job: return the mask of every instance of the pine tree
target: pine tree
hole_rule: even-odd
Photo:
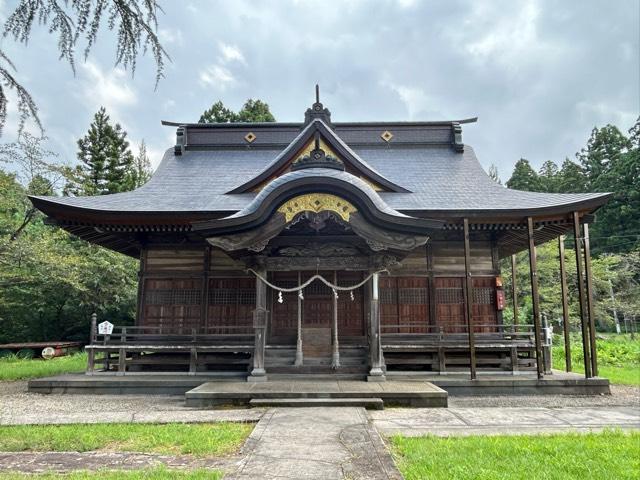
[[[561,167],[558,177],[558,193],[578,193],[587,191],[586,182],[587,181],[583,170],[581,166],[572,161],[568,158],[566,158]]]
[[[146,144],[144,138],[140,143],[138,153],[135,157],[133,163],[131,184],[136,188],[137,188],[145,184],[152,176],[152,172],[149,158],[147,153]]]
[[[248,99],[243,106],[243,107],[238,113],[238,122],[276,122],[275,118],[270,111],[268,104],[259,100]]]
[[[497,167],[495,164],[491,164],[489,168],[488,173],[489,177],[497,183],[501,185],[502,183],[500,179]]]
[[[214,103],[210,109],[204,111],[199,120],[198,123],[232,123],[237,121],[237,114],[225,107],[221,101],[217,101],[219,102]]]
[[[541,191],[541,183],[538,175],[531,166],[528,160],[521,158],[515,165],[511,178],[506,182],[506,186],[512,189],[530,191]]]
[[[236,113],[229,109],[220,101],[215,102],[210,109],[204,111],[199,120],[199,123],[227,123],[250,122],[276,122],[275,118],[271,113],[268,104],[260,100],[248,99],[245,103],[240,111]]]
[[[552,161],[548,160],[543,164],[538,173],[539,178],[541,187],[541,191],[552,193],[557,193],[559,190],[559,186],[560,182],[558,166]]]
[[[589,139],[586,147],[576,154],[588,178],[591,188],[599,188],[597,180],[601,175],[607,173],[610,169],[614,168],[615,163],[619,160],[621,155],[631,147],[631,143],[629,139],[623,135],[617,127],[609,124],[600,129],[594,128]]]
[[[132,181],[132,175],[134,160],[133,156],[129,149],[129,144],[126,138],[126,133],[119,124],[112,125],[104,107],[101,107],[96,114],[87,134],[78,141],[78,158],[81,162],[79,184],[75,193],[87,195],[97,195],[115,193],[134,189],[135,185]]]

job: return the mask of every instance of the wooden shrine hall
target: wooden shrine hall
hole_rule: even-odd
[[[137,317],[133,325],[115,325],[112,331],[99,333],[95,324],[109,319],[93,319],[88,371],[121,374],[149,373],[234,374],[252,381],[330,377],[381,381],[392,372],[467,372],[473,380],[479,371],[516,373],[528,372],[540,379],[551,367],[543,361],[544,337],[540,319],[535,246],[573,232],[578,242],[577,257],[582,335],[588,378],[597,375],[588,236],[588,224],[594,220],[594,212],[607,201],[608,194],[550,194],[510,190],[494,182],[483,170],[472,148],[462,141],[462,126],[477,119],[425,122],[334,122],[317,94],[302,123],[197,124],[162,122],[176,129],[176,144],[166,151],[159,167],[147,185],[130,192],[90,197],[31,197],[32,203],[60,227],[85,240],[140,259]],[[499,261],[525,249],[529,251],[533,316],[527,324],[515,324],[501,314],[506,303]],[[568,317],[566,286],[563,282],[565,321]]]

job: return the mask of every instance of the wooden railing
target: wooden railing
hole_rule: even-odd
[[[467,324],[440,326],[414,322],[395,325],[382,325],[381,329],[383,345],[398,343],[433,344],[449,345],[453,343],[468,345],[468,328]],[[533,325],[520,324],[516,327],[492,324],[474,324],[474,337],[476,345],[501,343],[505,345],[514,344],[534,344],[534,336]]]
[[[253,341],[255,331],[253,326],[215,326],[196,328],[156,326],[114,326],[112,333],[101,335],[95,329],[92,336],[91,345],[155,345],[159,344],[168,345],[218,344],[222,342],[233,343],[239,341],[244,343]]]

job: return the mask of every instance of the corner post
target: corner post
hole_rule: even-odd
[[[266,285],[259,277],[256,277],[256,308],[253,315],[253,321],[255,333],[255,342],[253,360],[253,368],[250,375],[246,378],[248,382],[262,382],[267,380],[265,365],[265,351],[266,333],[268,312],[266,306],[267,302],[266,299],[267,294]],[[266,277],[266,269],[261,268],[256,271],[262,277]]]
[[[384,362],[383,363],[381,340],[380,320],[379,297],[379,273],[374,273],[372,277],[371,289],[370,312],[370,333],[369,337],[370,359],[371,367],[366,381],[385,381],[386,379],[383,368]]]
[[[297,338],[296,353],[294,365],[297,366],[303,366],[304,362],[303,356],[302,321],[302,306],[303,308],[302,301],[300,297],[300,292],[298,292],[297,307]],[[301,278],[301,274],[302,273],[298,272],[298,285],[302,284]]]
[[[590,338],[591,360],[591,370],[593,376],[598,376],[597,356],[597,352],[594,317],[595,315],[593,295],[593,282],[591,270],[590,239],[589,241],[589,227],[587,223],[584,223],[583,227],[584,231],[584,245],[585,271],[587,294],[588,316],[588,322]]]
[[[560,272],[563,319],[563,331],[565,351],[565,368],[567,372],[572,372],[571,355],[570,330],[569,318],[568,295],[566,276],[565,259],[565,236],[561,235],[559,238],[559,254]]]
[[[472,306],[473,298],[473,284],[471,274],[471,261],[470,250],[469,227],[469,223],[468,218],[464,218],[463,222],[464,236],[464,251],[466,288],[464,290],[465,310],[467,323],[470,358],[470,376],[473,381],[476,377],[476,367],[475,336],[473,324],[473,310]]]
[[[532,299],[534,332],[536,356],[536,366],[538,379],[542,379],[544,374],[544,359],[542,350],[539,300],[536,250],[534,238],[534,226],[532,217],[527,217],[527,225],[529,248],[530,275]]]
[[[573,214],[573,223],[575,243],[575,250],[577,274],[577,280],[580,309],[582,339],[585,369],[585,378],[592,378],[591,368],[590,347],[587,320],[586,316],[587,308],[585,303],[584,284],[581,253],[582,247],[582,242],[579,212],[575,211]]]

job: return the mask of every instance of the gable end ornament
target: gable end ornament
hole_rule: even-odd
[[[328,211],[333,212],[346,222],[349,222],[351,214],[358,211],[354,205],[340,197],[332,194],[318,193],[312,193],[297,196],[288,200],[279,207],[277,211],[285,215],[285,219],[287,223],[293,220],[299,214],[303,212],[308,212],[319,213],[323,211]]]

